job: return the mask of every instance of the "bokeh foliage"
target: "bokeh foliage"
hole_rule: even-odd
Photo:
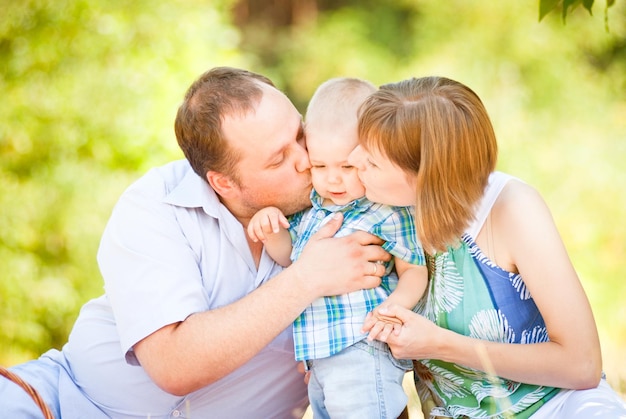
[[[533,183],[547,199],[589,296],[599,324],[609,381],[620,388],[626,380],[626,367],[621,365],[626,339],[626,281],[622,281],[626,248],[626,169],[626,2],[616,2],[608,11],[611,31],[606,32],[602,12],[591,16],[582,8],[570,12],[565,25],[559,14],[547,14],[539,23],[536,2],[468,2],[464,1],[286,0],[272,2],[223,0],[126,1],[68,0],[0,0],[0,162],[0,262],[4,268],[0,278],[0,364],[21,362],[64,343],[82,303],[102,293],[102,282],[95,260],[99,237],[120,191],[150,167],[180,157],[173,134],[173,116],[186,88],[201,72],[215,65],[243,66],[270,76],[293,100],[302,113],[315,87],[327,78],[344,75],[366,78],[378,84],[413,76],[437,74],[455,78],[469,85],[482,97],[493,118],[501,147],[499,168]]]

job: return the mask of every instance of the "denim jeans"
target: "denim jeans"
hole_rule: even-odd
[[[330,357],[308,361],[311,372],[308,389],[311,408],[315,419],[331,418],[380,419],[388,418],[396,419],[406,406],[408,398],[402,386],[402,382],[406,371],[410,369],[409,363],[397,360],[392,355],[387,345],[381,342],[363,340]]]
[[[62,353],[56,350],[50,350],[38,359],[14,366],[8,369],[35,388],[56,418],[75,418],[106,419],[106,415],[86,398],[71,378]],[[13,382],[0,377],[0,418],[42,418],[42,412],[28,394],[23,389]],[[61,400],[67,401],[61,406]]]

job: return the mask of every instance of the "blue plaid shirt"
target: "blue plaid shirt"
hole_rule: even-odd
[[[343,295],[323,297],[316,300],[297,318],[293,325],[295,356],[297,361],[323,358],[333,355],[367,337],[361,330],[366,314],[382,302],[396,288],[398,280],[391,261],[385,264],[386,272],[379,287],[373,289],[361,290]],[[290,220],[290,231],[293,243],[291,258],[294,262],[300,255],[309,238],[337,212],[342,212],[344,217],[343,225],[334,237],[342,237],[358,230],[367,231],[385,240],[383,248],[394,256],[413,264],[425,265],[424,253],[416,237],[412,207],[394,207],[371,202],[364,197],[341,206],[337,205],[322,207],[323,200],[314,189],[311,193],[312,208],[294,215]]]

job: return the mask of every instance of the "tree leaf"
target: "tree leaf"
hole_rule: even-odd
[[[570,8],[573,10],[574,9],[583,1],[581,0],[564,0],[563,2],[562,17],[564,23],[565,21]]]
[[[539,5],[539,21],[540,21],[549,13],[556,8],[559,2],[559,0],[540,0]]]

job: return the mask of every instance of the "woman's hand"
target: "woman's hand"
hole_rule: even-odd
[[[400,359],[422,359],[435,358],[434,353],[438,336],[445,331],[424,317],[410,310],[395,304],[386,306],[382,305],[372,312],[368,313],[362,329],[365,332],[369,332],[368,339],[374,339],[388,343],[394,357]],[[389,319],[394,319],[392,325]]]

